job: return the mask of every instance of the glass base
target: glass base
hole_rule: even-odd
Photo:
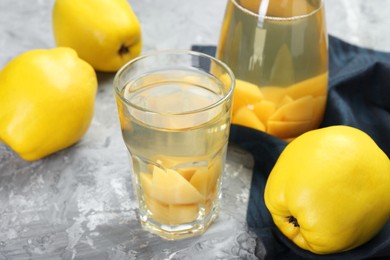
[[[214,221],[218,217],[219,205],[215,205],[211,212],[201,220],[193,221],[195,222],[178,225],[171,225],[161,224],[155,221],[147,216],[140,216],[142,228],[147,231],[168,240],[177,240],[195,236],[203,234]]]

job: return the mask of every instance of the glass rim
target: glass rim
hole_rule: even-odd
[[[297,20],[312,16],[323,8],[324,2],[325,1],[321,0],[320,1],[319,7],[314,10],[308,13],[303,15],[299,15],[287,17],[270,16],[266,15],[261,15],[250,10],[244,7],[239,3],[238,4],[237,0],[229,0],[238,8],[242,11],[250,15],[257,17],[258,19],[265,20],[284,21],[288,21]]]
[[[165,116],[178,116],[185,115],[194,114],[206,111],[214,108],[220,105],[225,102],[228,98],[232,96],[235,86],[235,76],[231,69],[222,61],[210,55],[201,52],[190,50],[156,50],[154,51],[150,51],[135,58],[124,64],[116,73],[114,77],[113,83],[115,92],[120,99],[126,104],[137,110],[144,112]],[[120,88],[120,79],[124,72],[128,69],[134,64],[139,61],[151,57],[156,57],[162,55],[178,55],[182,54],[191,56],[195,56],[207,58],[214,62],[220,66],[226,71],[230,78],[231,82],[229,90],[221,97],[218,100],[207,106],[179,113],[174,113],[162,112],[148,109],[134,104],[124,97],[121,92],[122,88]]]

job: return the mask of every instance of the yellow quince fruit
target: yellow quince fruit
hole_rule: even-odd
[[[270,174],[266,184],[264,197],[266,205],[269,210],[276,225],[283,234],[301,248],[319,254],[337,253],[355,248],[367,242],[379,232],[390,218],[390,162],[387,156],[367,134],[355,128],[346,126],[333,126],[307,132],[289,143],[280,156]]]
[[[75,51],[69,48],[59,47],[54,49],[44,50],[32,50],[19,55],[7,64],[0,73],[0,139],[8,145],[25,160],[37,160],[70,146],[78,141],[88,129],[93,115],[95,98],[97,87],[97,79],[94,69],[86,62],[80,59]]]
[[[128,61],[138,56],[141,51],[142,45],[140,24],[129,3],[125,0],[56,0],[54,6],[52,14],[53,18],[53,28],[54,36],[57,46],[65,46],[70,47],[76,50],[81,58],[91,64],[96,70],[110,72],[116,71]]]

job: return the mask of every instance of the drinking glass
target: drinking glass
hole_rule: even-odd
[[[227,5],[216,56],[230,67],[236,76],[236,89],[234,94],[233,113],[232,123],[242,125],[266,132],[274,136],[290,141],[302,133],[318,127],[322,121],[326,103],[328,76],[328,45],[323,0],[230,0]]]
[[[226,65],[213,57],[192,51],[160,51],[136,58],[119,70],[114,80],[114,85],[121,128],[123,138],[131,156],[133,168],[133,181],[139,204],[139,214],[143,228],[164,238],[172,240],[191,236],[203,233],[216,217],[220,205],[221,191],[221,175],[224,168],[231,115],[232,95],[234,87],[234,75]]]

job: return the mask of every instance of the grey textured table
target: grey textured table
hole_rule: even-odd
[[[35,162],[24,162],[6,146],[0,143],[0,259],[216,259],[255,259],[255,247],[261,253],[262,244],[256,245],[255,235],[248,230],[245,220],[251,176],[252,160],[248,154],[230,145],[224,179],[222,209],[217,220],[204,235],[174,242],[161,239],[142,230],[137,217],[137,206],[132,188],[131,175],[131,165],[124,145],[121,138],[112,86],[113,74],[98,73],[99,85],[94,118],[87,134],[75,146]],[[159,49],[189,49],[192,44],[217,45],[220,26],[223,18],[226,0],[169,0],[165,1],[151,0],[129,0],[141,23],[144,42],[144,51]],[[0,0],[0,67],[4,66],[10,59],[27,50],[55,47],[51,29],[51,10],[54,0]],[[389,20],[390,0],[325,0],[328,30],[332,34],[352,43],[390,52]]]

